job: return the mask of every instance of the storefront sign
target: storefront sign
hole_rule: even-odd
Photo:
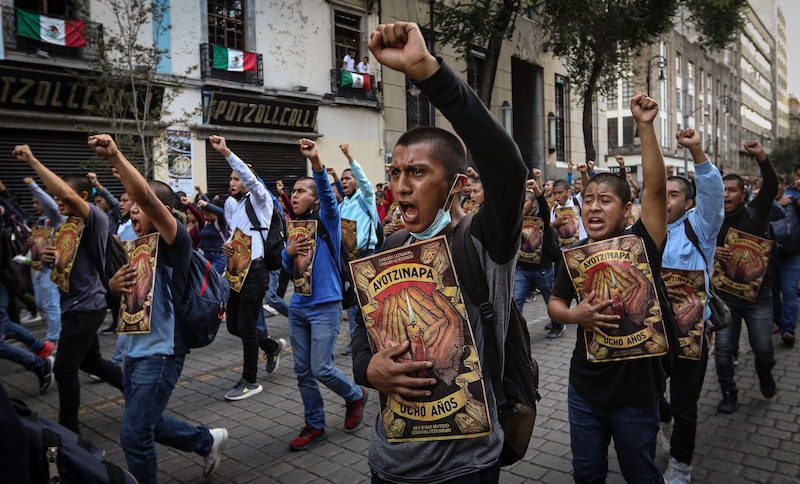
[[[256,98],[232,95],[224,93],[215,92],[208,96],[204,96],[207,110],[206,124],[274,129],[301,132],[316,132],[318,105],[283,102],[265,98]]]

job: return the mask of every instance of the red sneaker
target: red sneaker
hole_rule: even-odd
[[[308,449],[313,443],[326,440],[327,438],[324,428],[320,429],[315,429],[307,424],[306,425],[300,434],[300,435],[290,442],[290,449],[296,451]]]
[[[45,341],[42,349],[35,353],[39,357],[45,359],[51,355],[55,348],[55,343]]]
[[[362,423],[364,414],[364,407],[368,399],[368,393],[364,387],[360,387],[362,392],[362,397],[358,401],[346,403],[346,413],[344,425],[345,430],[352,430],[359,426]]]

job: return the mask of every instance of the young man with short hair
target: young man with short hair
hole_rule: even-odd
[[[378,62],[407,75],[452,124],[461,139],[443,129],[431,127],[415,128],[402,135],[395,146],[389,171],[391,187],[410,236],[406,244],[440,235],[451,234],[458,224],[467,221],[459,200],[466,183],[466,153],[460,140],[465,143],[483,177],[485,199],[483,207],[471,220],[469,234],[476,248],[493,304],[493,327],[500,366],[506,358],[503,348],[512,302],[513,277],[521,230],[521,218],[527,169],[515,143],[470,87],[446,65],[429,53],[419,27],[415,23],[400,22],[378,26],[371,36],[369,47]],[[376,417],[368,457],[373,483],[394,482],[498,482],[503,436],[490,379],[485,376],[486,396],[492,427],[490,434],[476,438],[392,443],[387,439],[380,413]],[[416,407],[410,400],[429,395],[434,379],[416,376],[419,371],[426,371],[434,364],[430,361],[398,362],[409,350],[409,343],[372,353],[364,325],[360,320],[353,342],[353,371],[357,383],[375,388],[399,405],[411,409]],[[479,308],[465,297],[464,301],[482,364],[486,359],[484,334],[487,324],[481,321]]]
[[[366,389],[357,385],[345,376],[333,363],[333,353],[340,327],[342,308],[342,291],[338,267],[340,263],[337,249],[341,243],[341,220],[334,195],[315,143],[309,139],[300,139],[300,152],[310,160],[313,178],[305,177],[297,180],[292,191],[292,204],[296,219],[305,220],[318,220],[311,278],[311,295],[304,295],[294,292],[289,309],[289,327],[294,357],[294,368],[304,406],[305,425],[300,434],[290,442],[290,450],[303,450],[327,438],[325,431],[325,413],[318,382],[322,383],[345,400],[346,410],[344,425],[345,430],[352,430],[362,423],[364,407],[368,396]],[[282,254],[284,270],[291,273],[295,257],[306,257],[313,243],[306,238],[291,238]],[[327,244],[320,235],[323,231],[327,234],[335,253],[331,253]]]
[[[715,354],[716,370],[722,393],[722,399],[717,408],[720,413],[731,414],[738,408],[738,388],[734,380],[734,370],[733,355],[738,346],[743,318],[746,325],[750,344],[754,354],[756,373],[759,379],[760,390],[765,399],[775,396],[776,386],[771,371],[775,363],[772,335],[772,297],[771,284],[767,270],[755,300],[751,301],[720,291],[719,295],[731,310],[732,322],[730,326],[717,332],[715,339]],[[777,175],[761,144],[756,140],[744,142],[744,149],[755,157],[763,179],[762,187],[752,201],[746,202],[747,194],[743,178],[735,173],[723,176],[725,218],[717,237],[715,258],[724,264],[731,259],[731,249],[723,246],[729,228],[767,239],[768,220],[773,201],[778,191]]]
[[[150,333],[127,335],[123,382],[125,409],[120,430],[120,443],[124,451],[128,468],[140,484],[156,483],[158,470],[156,442],[187,452],[195,452],[204,457],[203,477],[208,477],[217,467],[228,436],[226,428],[210,430],[203,426],[194,426],[164,414],[172,392],[180,377],[188,347],[175,321],[174,301],[184,299],[192,251],[192,241],[184,226],[175,219],[171,212],[175,199],[174,191],[165,183],[153,180],[147,181],[119,150],[109,135],[89,136],[88,145],[98,155],[103,157],[117,169],[123,184],[133,200],[131,215],[132,227],[139,237],[158,232],[158,251],[152,299]],[[114,276],[108,285],[114,292],[131,294],[136,280],[137,267],[126,263]]]
[[[76,433],[80,433],[78,414],[80,405],[79,369],[97,376],[117,388],[122,389],[122,374],[120,369],[101,356],[97,332],[107,313],[106,290],[102,282],[108,236],[108,216],[88,201],[92,186],[86,175],[69,174],[62,177],[52,172],[34,156],[28,145],[16,145],[13,151],[13,156],[27,164],[36,172],[56,201],[60,214],[65,217],[74,216],[82,219],[85,224],[69,276],[69,291],[61,291],[62,327],[56,359],[53,370],[59,391],[59,423]],[[50,245],[44,249],[42,260],[46,263],[53,263],[56,258],[56,247]]]

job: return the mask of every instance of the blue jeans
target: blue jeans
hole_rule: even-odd
[[[56,342],[60,339],[61,325],[60,292],[57,286],[50,280],[50,269],[46,269],[41,271],[34,271],[33,282],[36,305],[47,320],[47,330],[46,337],[48,341]]]
[[[10,320],[7,310],[9,303],[8,293],[6,287],[0,282],[0,359],[6,359],[17,363],[23,366],[26,370],[33,371],[40,369],[45,363],[43,359],[38,357],[30,351],[24,349],[12,343],[5,341],[4,334],[7,329],[18,325]],[[20,327],[26,332],[25,328]]]
[[[44,348],[44,343],[33,335],[23,326],[7,318],[4,325],[4,331],[7,336],[25,345],[30,351],[35,353],[38,352]]]
[[[535,269],[527,267],[522,264],[518,264],[516,269],[513,290],[513,299],[522,311],[527,296],[533,288],[538,288],[546,305],[549,301],[554,282],[554,270],[552,266],[542,269]]]
[[[659,428],[659,415],[657,402],[647,406],[626,406],[606,408],[592,404],[569,385],[568,390],[568,407],[573,465],[573,475],[575,483],[605,483],[608,471],[608,447],[613,436],[621,471],[626,481],[634,483],[663,483],[663,477],[655,461],[657,435]]]
[[[772,333],[772,294],[769,285],[761,286],[755,302],[750,302],[721,292],[717,294],[724,300],[731,310],[732,321],[730,326],[717,332],[715,338],[715,360],[718,379],[722,392],[736,391],[737,387],[734,378],[733,354],[738,348],[743,318],[746,324],[750,344],[754,354],[756,373],[760,378],[769,375],[775,363]]]
[[[227,263],[227,257],[221,251],[217,252],[205,252],[205,250],[203,254],[206,259],[212,263],[212,268],[220,274],[224,275]]]
[[[289,306],[283,298],[277,295],[277,290],[279,285],[279,281],[281,269],[277,269],[269,272],[269,286],[266,292],[265,299],[268,304],[284,316],[288,317],[289,310]]]
[[[306,423],[317,430],[325,427],[325,419],[324,406],[319,388],[318,381],[348,402],[354,402],[362,397],[361,389],[333,364],[333,354],[340,326],[342,307],[341,302],[337,301],[308,308],[290,306],[289,317],[289,329],[294,357],[294,368],[298,381],[298,385],[304,405],[304,415]]]
[[[800,254],[779,259],[778,267],[780,275],[780,290],[782,302],[781,321],[777,323],[781,328],[781,333],[786,333],[795,334],[798,316],[798,284],[800,284]]]
[[[184,361],[184,356],[152,356],[140,358],[126,358],[123,375],[123,388],[125,399],[125,409],[120,430],[120,440],[129,470],[140,484],[157,482],[157,459],[156,442],[186,452],[195,452],[202,456],[209,455],[213,442],[208,428],[203,426],[194,426],[163,414],[169,401],[172,392],[180,376]]]
[[[108,360],[116,366],[121,367],[124,358],[126,354],[126,343],[128,335],[126,334],[117,334],[117,339],[112,357]]]

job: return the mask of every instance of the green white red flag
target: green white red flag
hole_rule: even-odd
[[[77,20],[65,20],[44,16],[16,8],[17,35],[37,40],[54,45],[74,47],[83,47],[86,45],[85,30],[85,22]]]
[[[341,86],[367,90],[371,90],[371,79],[369,75],[363,75],[344,70],[341,70]]]
[[[219,45],[212,44],[213,50],[213,68],[218,69],[237,72],[250,71],[257,71],[257,54],[253,52],[249,52],[227,48]]]

